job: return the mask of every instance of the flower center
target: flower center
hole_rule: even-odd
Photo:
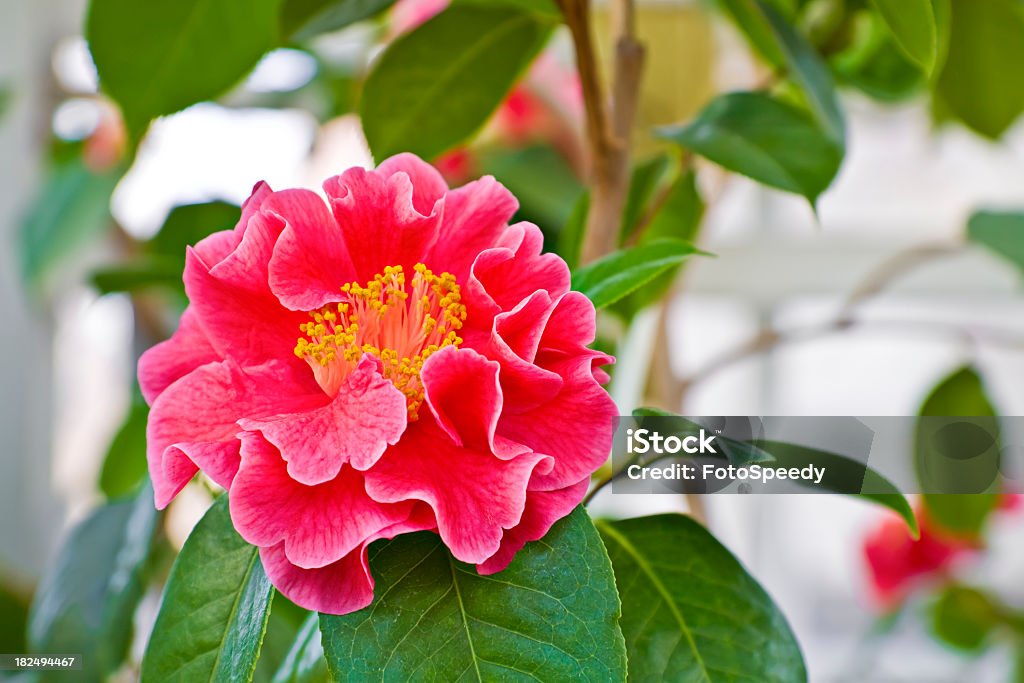
[[[384,376],[406,395],[410,422],[416,420],[424,393],[419,374],[425,359],[444,346],[461,344],[462,340],[457,334],[466,318],[466,307],[461,302],[460,289],[453,275],[447,272],[437,275],[418,262],[408,285],[402,266],[388,266],[364,286],[354,282],[341,287],[347,300],[310,312],[311,321],[299,326],[305,336],[298,339],[294,352],[311,366],[318,383],[330,395],[335,395],[341,385],[356,367],[363,354],[370,353],[381,359]]]

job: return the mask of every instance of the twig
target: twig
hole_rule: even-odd
[[[615,53],[612,71],[611,100],[606,102],[602,89],[591,32],[589,0],[558,0],[573,39],[585,106],[587,139],[590,152],[591,204],[581,250],[581,263],[589,263],[617,248],[622,214],[628,192],[631,132],[635,117],[644,57],[644,47],[636,40],[634,0],[612,0],[612,37]]]

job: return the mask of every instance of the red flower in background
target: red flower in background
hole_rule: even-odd
[[[915,541],[903,520],[895,516],[886,517],[880,525],[871,532],[864,542],[863,551],[867,564],[874,596],[883,607],[891,608],[902,602],[912,590],[922,584],[946,574],[958,560],[977,551],[979,546],[976,542],[953,536],[936,526],[920,509],[917,513],[921,535]]]
[[[943,577],[959,560],[977,553],[983,548],[981,539],[959,536],[942,528],[927,515],[923,506],[914,511],[920,526],[920,538],[913,539],[903,520],[894,516],[888,517],[865,538],[863,549],[875,598],[883,607],[890,608],[896,606],[914,589],[930,580]],[[1024,495],[1004,492],[999,498],[996,508],[998,512],[1009,513],[1018,511],[1024,502]]]
[[[599,368],[612,358],[586,347],[595,338],[595,310],[587,298],[569,290],[569,270],[558,256],[541,253],[541,231],[530,223],[508,224],[518,205],[509,192],[489,176],[451,191],[436,170],[412,155],[399,155],[370,172],[356,167],[324,182],[328,203],[308,190],[273,191],[261,182],[245,205],[236,228],[208,236],[188,251],[184,279],[190,303],[174,336],[145,353],[139,363],[140,385],[152,408],[147,432],[149,468],[159,508],[167,505],[199,469],[229,492],[232,521],[243,538],[259,547],[267,575],[282,593],[305,608],[341,615],[369,605],[373,596],[366,549],[372,541],[418,530],[435,530],[457,559],[476,564],[481,574],[501,571],[525,543],[539,538],[583,499],[591,475],[608,456],[616,408],[600,384],[608,376]]]

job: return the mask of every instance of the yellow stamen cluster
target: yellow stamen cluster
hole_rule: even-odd
[[[345,301],[309,313],[312,321],[299,325],[304,336],[298,339],[294,352],[310,364],[319,383],[329,393],[334,394],[366,352],[381,358],[384,376],[406,395],[410,421],[417,419],[424,392],[419,375],[425,360],[440,348],[451,345],[458,346],[463,341],[458,335],[467,314],[454,276],[446,272],[437,276],[423,264],[417,263],[408,287],[402,266],[388,266],[364,286],[354,282],[342,286]]]

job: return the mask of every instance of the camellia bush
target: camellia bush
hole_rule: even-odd
[[[115,234],[124,255],[90,275],[97,291],[128,293],[137,316],[138,396],[108,452],[98,486],[106,501],[72,529],[36,593],[28,619],[28,649],[38,653],[82,653],[82,670],[37,672],[40,680],[245,681],[769,681],[796,683],[808,680],[800,645],[772,599],[697,518],[677,514],[594,520],[586,507],[621,471],[608,464],[619,409],[607,391],[631,324],[641,310],[663,308],[688,261],[711,257],[698,247],[705,204],[698,175],[724,170],[805,199],[811,211],[839,173],[848,141],[841,89],[885,103],[927,97],[938,123],[963,126],[996,140],[1024,110],[1024,79],[1006,65],[1024,65],[1024,6],[1017,0],[718,0],[705,8],[744,36],[762,77],[749,89],[714,95],[690,120],[648,131],[636,130],[640,84],[653,49],[637,37],[634,1],[453,0],[449,3],[382,0],[91,0],[83,28],[111,117],[83,143],[55,143],[50,178],[22,233],[22,270],[39,297],[72,243]],[[109,198],[156,119],[208,101],[306,108],[323,122],[357,113],[376,166],[335,170],[318,192],[257,184],[241,207],[216,201],[178,206],[150,240],[132,238],[110,217]],[[870,539],[866,551],[886,605],[902,601],[908,579],[935,571],[975,545],[1002,495],[924,496],[916,511],[893,485],[869,471],[883,491],[858,496],[893,511],[895,522]],[[311,82],[277,101],[246,102],[235,87],[267,53],[283,47],[305,52],[319,65]],[[921,415],[996,415],[975,370],[964,367],[937,387]],[[1024,267],[1024,213],[978,213],[966,237]],[[209,493],[213,502],[179,550],[169,541],[165,509],[187,486]],[[319,51],[320,38],[359,24],[373,35],[362,61],[340,66]],[[654,366],[641,418],[670,416],[679,403]],[[840,457],[781,446],[766,456],[793,463]],[[570,44],[575,67],[560,70],[547,48],[554,35]],[[160,596],[155,621],[139,618],[146,594]],[[714,456],[727,464],[748,463],[752,454],[725,449]],[[948,610],[980,595],[956,585]],[[882,280],[851,298],[850,310],[888,283]],[[658,152],[637,159],[632,146],[641,138]],[[1011,639],[1024,640],[1017,622],[1000,617]],[[859,495],[825,478],[818,489]],[[597,36],[595,18],[600,9],[611,36]],[[986,610],[1005,617],[995,598],[985,596]],[[845,313],[835,332],[857,324]]]

